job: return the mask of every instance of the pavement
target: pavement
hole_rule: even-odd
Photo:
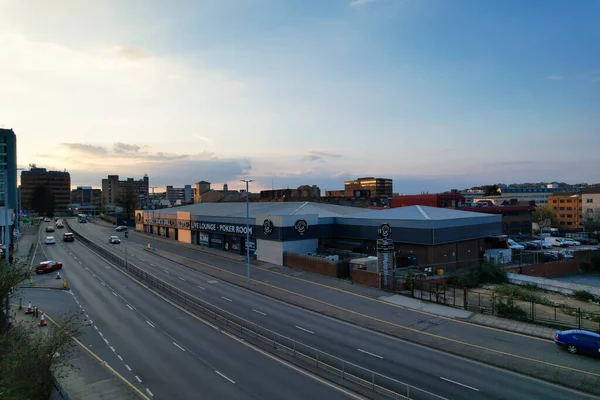
[[[588,398],[585,394],[483,364],[475,360],[593,392],[600,392],[597,360],[568,355],[549,340],[473,324],[465,311],[425,302],[414,303],[412,299],[330,278],[257,262],[252,263],[252,283],[246,283],[246,268],[240,262],[194,249],[189,245],[158,240],[156,252],[146,250],[149,237],[131,232],[128,239],[122,237],[122,245],[110,245],[107,239],[114,231],[114,226],[72,223],[72,229],[137,266],[167,282],[211,304],[294,340],[387,376],[433,392],[446,398],[557,398]],[[448,316],[434,313],[451,312]]]
[[[184,310],[162,299],[75,240],[68,243],[60,241],[55,245],[40,246],[37,258],[64,261],[63,276],[69,283],[70,290],[61,290],[22,288],[23,297],[44,305],[51,315],[78,313],[88,324],[81,341],[128,382],[149,397],[167,399],[293,399],[337,399],[360,398],[344,389],[298,369],[298,368],[254,348],[245,342],[226,334]]]

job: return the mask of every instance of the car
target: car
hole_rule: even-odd
[[[544,262],[558,261],[559,259],[559,258],[558,254],[551,252],[545,252],[543,256],[544,258]]]
[[[50,219],[46,217],[42,220],[45,222],[50,222]]]
[[[539,250],[541,249],[541,245],[540,241],[530,241],[524,243],[525,249],[530,250]]]
[[[61,221],[57,221],[55,225],[57,229],[63,229],[64,227],[63,222]]]
[[[48,245],[52,244],[56,244],[56,241],[54,237],[53,236],[49,236],[45,238],[45,244]]]
[[[118,226],[115,230],[118,232],[127,231],[128,227],[127,229],[127,226]]]
[[[73,233],[67,232],[63,234],[63,241],[66,242],[71,242],[75,240],[75,237]]]
[[[63,265],[62,262],[54,261],[43,261],[35,267],[35,270],[36,274],[41,274],[48,273],[62,269]]]
[[[593,332],[576,329],[562,331],[556,329],[554,341],[558,346],[566,348],[569,353],[574,354],[580,353],[589,354],[600,356],[600,334]]]
[[[561,240],[565,243],[570,246],[577,246],[581,245],[581,242],[575,240],[570,238],[562,238]]]
[[[573,259],[574,257],[573,252],[568,250],[561,250],[556,253],[558,256],[560,260],[562,260]]]
[[[120,244],[120,240],[118,236],[110,236],[109,239],[109,243],[114,244]]]
[[[523,250],[526,248],[523,245],[518,243],[512,239],[508,239],[507,244],[509,249],[516,250]]]
[[[54,227],[50,226],[47,226],[45,229],[46,232],[53,232],[55,231]]]

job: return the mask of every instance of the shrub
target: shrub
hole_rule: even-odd
[[[494,307],[495,305],[496,314],[500,316],[505,317],[516,319],[524,319],[527,317],[527,313],[525,310],[514,304],[514,300],[510,299],[504,302],[500,299],[495,301]]]
[[[505,284],[494,287],[494,292],[499,295],[517,299],[525,301],[537,303],[537,304],[552,305],[553,303],[545,297],[540,295],[535,291],[533,291],[528,288],[515,285],[507,285]]]
[[[413,284],[414,274],[413,272],[408,272],[404,279],[404,282],[405,290],[408,290],[412,292],[413,288]]]
[[[574,298],[581,301],[586,301],[592,300],[594,299],[594,295],[584,290],[578,290],[574,292]]]
[[[448,280],[448,284],[455,286],[471,288],[476,287],[482,284],[493,283],[503,283],[507,282],[507,277],[503,266],[492,263],[485,263],[487,264],[478,265],[470,269],[466,275],[463,275],[452,277]]]

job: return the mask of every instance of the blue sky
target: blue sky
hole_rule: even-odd
[[[597,23],[600,1],[584,1],[334,0],[106,1],[19,2],[0,0],[0,47],[0,85],[9,94],[0,100],[0,125],[14,128],[19,136],[19,163],[70,170],[74,185],[99,185],[102,176],[115,173],[125,176],[149,175],[155,186],[180,185],[205,180],[240,188],[239,178],[256,179],[256,189],[316,184],[323,189],[342,189],[344,179],[361,176],[394,177],[396,193],[435,191],[486,183],[536,181],[600,182],[600,27]]]

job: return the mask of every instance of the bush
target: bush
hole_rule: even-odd
[[[466,275],[462,275],[449,278],[448,284],[454,286],[471,288],[479,286],[482,284],[495,284],[507,282],[507,277],[503,266],[492,263],[485,263],[487,264],[478,265],[470,269]]]
[[[408,290],[412,292],[413,288],[413,284],[414,274],[413,272],[408,272],[404,279],[404,282],[405,290]]]
[[[502,285],[496,286],[493,290],[496,294],[507,297],[535,303],[540,304],[548,305],[552,305],[553,303],[543,296],[537,293],[529,288],[515,285],[510,285],[504,284]]]
[[[585,301],[594,300],[594,295],[584,290],[578,290],[574,292],[574,298],[581,301]]]
[[[527,312],[518,306],[514,304],[514,300],[510,299],[505,302],[504,303],[501,299],[497,299],[494,304],[497,315],[504,317],[516,319],[525,319],[527,316]]]

